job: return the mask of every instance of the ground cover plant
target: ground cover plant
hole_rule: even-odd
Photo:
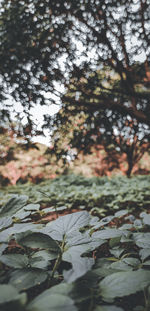
[[[1,201],[0,214],[0,310],[7,311],[14,309],[20,311],[62,310],[97,311],[148,311],[150,307],[150,193],[150,176],[141,176],[128,179],[124,177],[111,179],[94,177],[90,179],[79,176],[71,175],[44,182],[38,185],[26,184],[2,188],[0,194]]]

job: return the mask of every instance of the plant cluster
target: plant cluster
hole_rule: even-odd
[[[150,217],[149,210],[150,202],[149,187],[150,181],[149,176],[129,179],[124,178],[118,179],[97,178],[87,179],[82,177],[64,176],[53,181],[48,185],[43,183],[39,186],[28,185],[13,187],[1,192],[1,196],[6,197],[2,202],[7,201],[0,210],[0,308],[4,311],[15,309],[19,311],[64,310],[82,311],[86,309],[90,311],[148,311],[150,307]],[[66,204],[70,197],[74,200],[78,188],[78,195],[84,193],[76,203],[77,212],[73,213],[68,208],[74,207],[73,204],[69,206],[59,206],[59,200],[66,198]],[[43,220],[43,215],[48,214],[55,209],[56,219],[52,221]],[[42,210],[42,197],[36,197],[38,192],[45,200],[45,204],[51,205]],[[56,199],[59,193],[59,198],[52,204],[51,195],[55,188]],[[95,206],[87,206],[91,195]],[[66,209],[67,214],[59,215],[60,210]],[[83,205],[83,197],[88,200]],[[16,188],[16,194],[12,194],[12,188],[14,193]],[[93,214],[97,211],[97,217]],[[25,189],[24,194],[20,193]],[[66,188],[66,193],[62,191]]]
[[[12,193],[28,195],[31,203],[40,204],[42,208],[46,207],[45,211],[54,211],[55,207],[59,211],[69,209],[84,209],[92,211],[101,216],[109,215],[112,211],[124,208],[133,209],[135,212],[139,207],[140,209],[147,208],[150,204],[150,195],[149,191],[150,185],[150,175],[133,177],[130,179],[123,177],[118,177],[110,179],[107,177],[98,177],[88,178],[71,174],[73,175],[65,175],[51,180],[47,180],[37,185],[28,183],[23,185],[19,184],[5,188],[1,188],[0,196],[1,200],[1,205],[5,203],[10,198]]]

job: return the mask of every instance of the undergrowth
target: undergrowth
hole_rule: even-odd
[[[104,178],[93,178],[89,179],[79,176],[71,175],[63,176],[52,181],[47,181],[37,185],[25,184],[1,189],[0,194],[1,203],[0,214],[0,310],[5,311],[15,310],[22,311],[77,310],[82,311],[86,310],[91,311],[150,311],[150,176],[140,176],[129,179],[121,177],[112,179]]]

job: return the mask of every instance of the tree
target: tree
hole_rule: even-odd
[[[117,97],[121,90],[120,81],[119,76],[114,74],[109,67],[103,69],[92,73],[85,72],[80,79],[76,78],[72,79],[68,85],[68,91],[63,97],[62,108],[52,122],[54,128],[58,129],[53,132],[53,136],[54,151],[58,154],[58,157],[65,155],[73,149],[86,153],[91,152],[93,145],[96,148],[103,146],[107,155],[105,158],[105,162],[112,164],[112,169],[114,166],[119,167],[120,158],[124,153],[128,166],[126,173],[128,177],[129,177],[135,164],[140,160],[146,150],[147,152],[150,147],[150,131],[149,126],[138,121],[135,117],[131,117],[127,112],[117,108],[116,112],[111,106],[106,105],[99,109],[99,106],[104,97],[109,103],[109,100],[112,96]],[[138,81],[138,75],[135,79],[135,87],[137,87],[137,94],[141,94],[143,85],[142,76],[140,81]],[[124,96],[124,101],[128,102],[128,97],[126,94],[126,99]],[[140,65],[136,64],[138,70],[140,70]],[[63,145],[64,137],[66,142]],[[110,82],[109,81],[108,77],[111,77]]]
[[[0,40],[1,44],[0,51],[0,59],[1,77],[4,86],[0,93],[4,96],[10,89],[12,97],[21,102],[28,117],[28,122],[32,127],[32,121],[30,117],[30,108],[37,103],[43,104],[47,102],[43,92],[50,92],[61,99],[64,114],[59,113],[55,122],[51,122],[53,128],[66,120],[68,111],[73,116],[78,116],[83,110],[86,116],[86,127],[92,127],[91,118],[94,118],[95,129],[101,126],[107,135],[103,135],[103,141],[107,140],[107,145],[112,139],[112,130],[115,126],[124,127],[125,122],[129,119],[143,132],[142,128],[147,131],[146,135],[148,140],[150,121],[150,55],[149,51],[150,33],[149,13],[150,9],[150,4],[148,0],[121,0],[117,1],[107,0],[98,1],[94,0],[65,1],[57,0],[37,1],[25,0],[19,1],[3,0],[1,6]],[[60,93],[56,87],[56,82],[64,83],[67,91],[65,95]],[[74,130],[74,145],[78,146],[82,139],[76,140],[83,135]],[[45,116],[45,126],[50,120],[49,116]],[[70,89],[70,84],[72,84],[71,96],[67,96]],[[89,144],[93,142],[89,134]],[[63,66],[59,63],[63,57]],[[80,44],[81,50],[77,49]],[[50,102],[56,101],[52,98]],[[84,79],[88,80],[84,84]]]

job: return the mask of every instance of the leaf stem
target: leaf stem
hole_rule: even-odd
[[[60,264],[62,259],[62,256],[64,251],[65,241],[65,237],[66,239],[65,235],[64,235],[62,243],[60,248],[60,252],[56,260],[52,271],[51,280],[53,279],[54,275]]]
[[[90,304],[88,310],[88,311],[92,311],[94,306],[94,298],[93,300],[94,296],[94,293],[92,287],[90,291],[91,291],[91,297]]]

